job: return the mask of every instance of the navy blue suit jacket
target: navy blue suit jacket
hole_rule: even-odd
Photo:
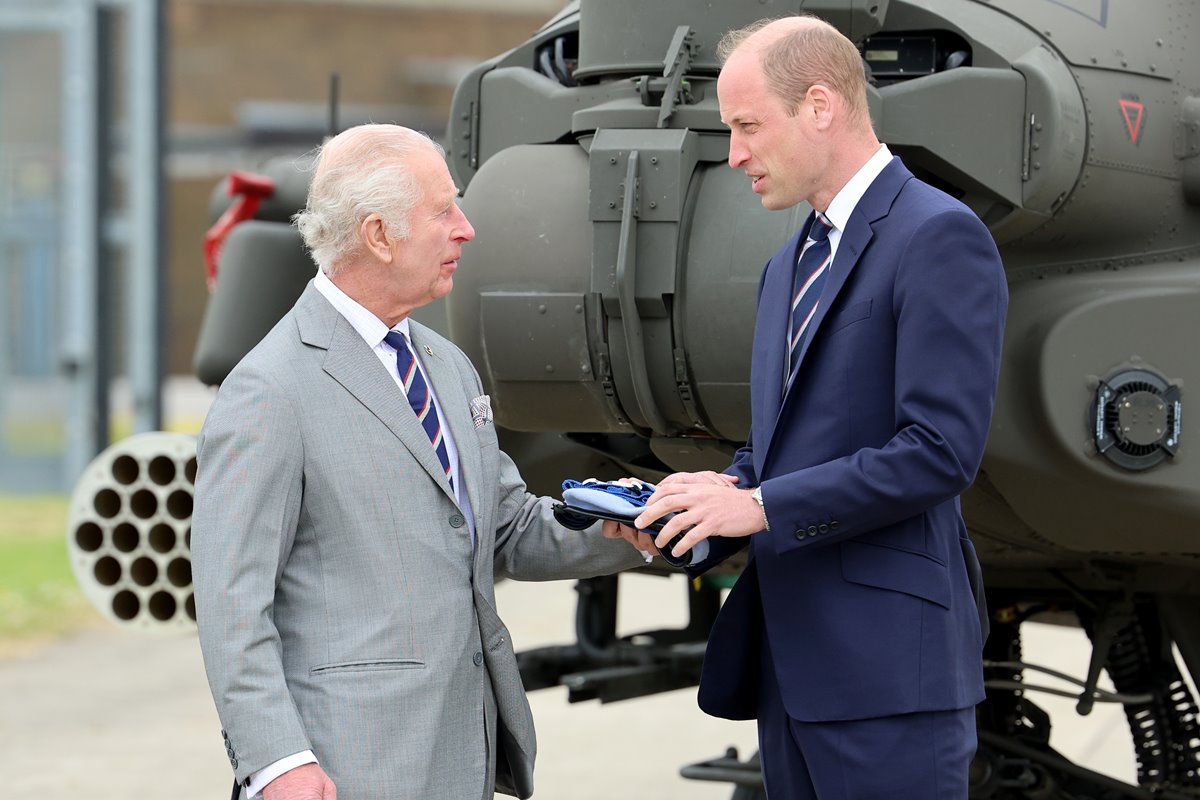
[[[967,207],[915,178],[894,158],[861,198],[842,234],[829,277],[801,352],[798,378],[784,396],[784,354],[793,269],[811,221],[768,262],[760,285],[751,374],[752,427],[748,442],[728,469],[744,487],[761,486],[770,529],[741,539],[712,537],[710,556],[691,571],[699,573],[743,546],[751,547],[749,564],[727,599],[710,635],[699,694],[700,705],[711,714],[740,720],[755,717],[762,635],[767,635],[785,708],[798,721],[832,721],[971,707],[983,699],[981,648],[987,630],[979,567],[960,512],[959,495],[971,484],[980,465],[993,407],[1007,302],[1007,282],[995,244],[984,224]]]

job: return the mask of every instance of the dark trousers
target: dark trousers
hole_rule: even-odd
[[[977,745],[974,709],[926,712],[861,720],[812,723],[793,720],[784,710],[770,654],[764,645],[758,711],[760,758],[768,800],[968,800],[968,769]]]

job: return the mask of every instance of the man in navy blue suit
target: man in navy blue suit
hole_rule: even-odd
[[[1007,301],[1005,274],[993,240],[979,218],[957,201],[917,179],[876,139],[868,116],[863,64],[855,46],[834,28],[813,17],[790,17],[731,33],[722,41],[723,68],[717,85],[722,119],[730,128],[729,166],[745,171],[766,209],[784,209],[806,201],[815,210],[801,230],[769,261],[761,279],[751,369],[752,428],[747,442],[724,473],[680,473],[663,480],[636,523],[640,529],[669,512],[678,512],[656,537],[660,547],[686,529],[676,556],[703,542],[689,571],[696,575],[741,548],[750,548],[748,565],[723,606],[709,640],[699,693],[700,707],[715,716],[758,720],[762,767],[770,800],[966,800],[968,766],[976,746],[974,707],[983,697],[981,651],[987,627],[978,562],[961,516],[959,496],[972,482],[980,465],[993,407]]]

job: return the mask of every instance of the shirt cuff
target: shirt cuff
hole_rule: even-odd
[[[319,763],[312,751],[308,750],[283,758],[250,775],[246,793],[247,798],[259,797],[263,789],[273,780],[286,772],[309,763]]]
[[[692,558],[690,565],[695,565],[703,561],[709,556],[710,544],[707,539],[703,539],[691,548]]]

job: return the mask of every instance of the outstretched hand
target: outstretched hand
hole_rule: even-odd
[[[649,534],[615,521],[607,520],[603,522],[603,535],[608,538],[620,538],[624,539],[637,549],[645,554],[652,555],[657,552],[654,546],[654,540]]]

